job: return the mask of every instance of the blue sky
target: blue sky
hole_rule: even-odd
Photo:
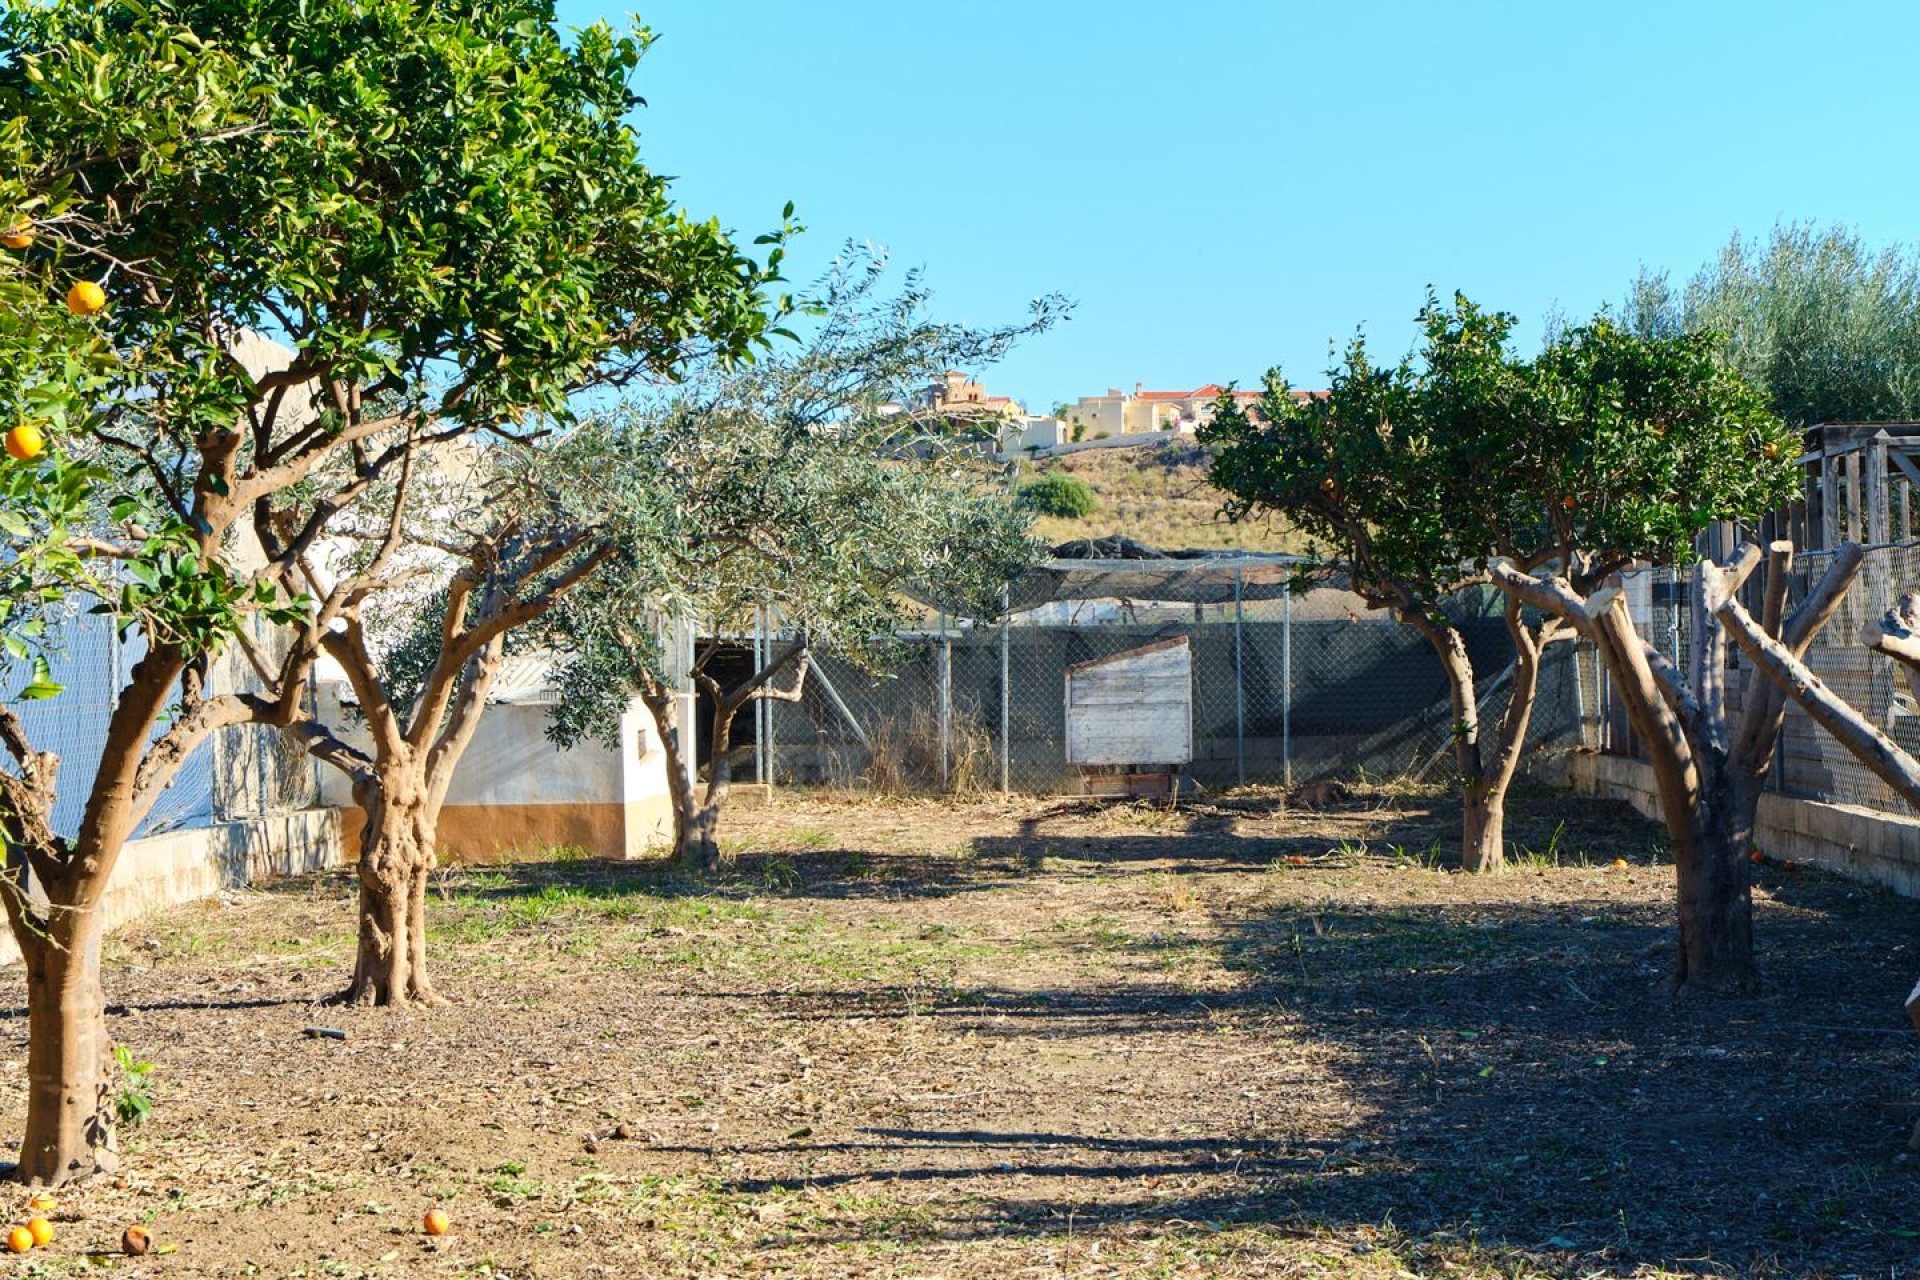
[[[1579,318],[1620,297],[1642,263],[1686,276],[1738,231],[1761,235],[1780,219],[1846,223],[1875,245],[1914,239],[1920,204],[1912,57],[1920,42],[1920,4],[1628,1],[1601,4],[1373,2],[1148,4],[986,0],[961,7],[863,0],[661,0],[638,15],[661,36],[639,77],[646,155],[689,207],[749,234],[771,227],[789,198],[810,229],[790,259],[797,280],[815,273],[848,237],[886,245],[897,264],[924,267],[942,315],[979,324],[1018,317],[1035,294],[1058,290],[1077,301],[1073,321],[1016,351],[987,380],[1036,408],[1110,386],[1176,388],[1257,376],[1278,361],[1297,384],[1318,384],[1330,343],[1364,327],[1382,355],[1405,350],[1427,285],[1518,313],[1529,347],[1550,307]],[[590,0],[561,0],[568,25],[628,13]]]

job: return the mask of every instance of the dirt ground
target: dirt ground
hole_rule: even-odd
[[[1675,1000],[1667,994],[1672,883],[1656,829],[1616,805],[1521,796],[1509,835],[1524,852],[1507,874],[1470,879],[1446,865],[1453,817],[1443,796],[1368,795],[1309,812],[1258,794],[1178,807],[1027,800],[951,804],[793,794],[734,815],[735,874],[711,885],[674,880],[655,869],[557,857],[442,873],[433,945],[452,1008],[404,1014],[319,1007],[350,964],[351,881],[342,874],[294,881],[182,910],[113,937],[105,963],[114,1037],[154,1069],[152,1115],[129,1134],[121,1175],[63,1193],[52,1247],[0,1266],[0,1275],[241,1276],[917,1276],[1920,1276],[1920,1166],[1903,1149],[1920,1091],[1920,1046],[1899,1011],[1919,964],[1920,905],[1814,873],[1766,867],[1757,904],[1768,990],[1752,1000]],[[25,1019],[0,1017],[0,1141],[18,1140]],[[137,1220],[171,1251],[145,1260],[88,1258]],[[420,1214],[438,1204],[452,1215],[451,1234],[425,1238]],[[342,1028],[346,1040],[305,1038],[309,1026]]]

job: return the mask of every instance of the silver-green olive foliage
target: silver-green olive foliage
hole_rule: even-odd
[[[978,617],[994,613],[1000,587],[1032,563],[1038,550],[1000,475],[969,442],[979,426],[912,410],[913,395],[951,368],[978,369],[1065,314],[1060,298],[1041,298],[1026,322],[983,330],[929,320],[927,289],[911,274],[897,295],[880,298],[884,262],[853,255],[819,285],[806,340],[748,367],[693,379],[669,400],[629,404],[595,425],[602,453],[586,483],[609,488],[600,506],[621,515],[619,550],[597,577],[556,611],[538,639],[564,653],[553,733],[563,743],[612,733],[643,672],[665,675],[650,618],[684,616],[706,632],[751,630],[756,609],[771,604],[783,628],[806,634],[810,644],[876,667],[884,662],[894,632],[923,599]]]
[[[1733,238],[1716,258],[1678,286],[1667,274],[1643,272],[1632,286],[1623,314],[1633,331],[1654,337],[1693,332],[1715,334],[1714,350],[1766,395],[1774,411],[1793,426],[1806,427],[1825,422],[1910,421],[1920,416],[1920,255],[1904,245],[1872,251],[1850,229],[1794,224],[1776,227],[1766,240]]]

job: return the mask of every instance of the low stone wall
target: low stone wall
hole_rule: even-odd
[[[1757,844],[1770,858],[1808,863],[1858,881],[1881,885],[1907,897],[1920,897],[1920,819],[1861,807],[1766,793],[1762,798],[1757,817]],[[1566,781],[1577,793],[1623,800],[1648,817],[1658,820],[1661,815],[1651,766],[1638,760],[1578,751],[1563,756]]]
[[[101,906],[108,931],[143,916],[272,877],[302,874],[340,866],[342,861],[341,816],[337,809],[307,810],[198,829],[172,832],[127,842],[116,864]],[[19,952],[9,933],[0,932],[0,964],[19,963]]]

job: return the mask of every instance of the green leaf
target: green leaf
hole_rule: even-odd
[[[29,683],[16,693],[16,699],[22,701],[34,701],[51,699],[64,691],[64,686],[53,680],[49,664],[44,655],[35,655],[31,664],[31,677]]]

